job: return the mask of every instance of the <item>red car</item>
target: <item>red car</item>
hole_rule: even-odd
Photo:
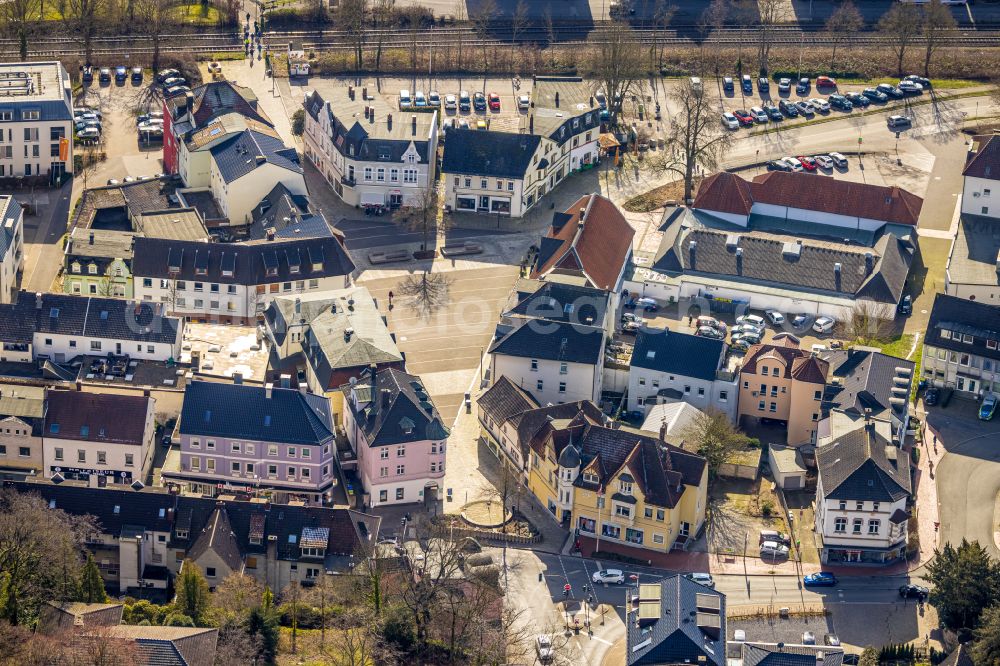
[[[488,104],[490,109],[494,111],[501,111],[501,105],[500,96],[496,93],[490,93],[488,96]]]
[[[836,88],[837,84],[836,80],[830,77],[826,76],[819,76],[816,80],[816,88]]]
[[[817,164],[815,159],[811,157],[807,156],[798,156],[797,158],[802,165],[803,169],[811,172],[817,170]]]
[[[754,126],[754,120],[752,116],[745,110],[737,110],[732,113],[738,120],[742,126]]]

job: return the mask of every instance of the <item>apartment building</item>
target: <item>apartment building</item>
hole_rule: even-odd
[[[951,388],[967,397],[977,398],[992,392],[1000,392],[1000,306],[963,299],[943,294],[937,294],[933,303],[923,345],[922,376],[935,386]]]
[[[14,297],[19,286],[20,277],[24,262],[23,211],[21,204],[12,195],[0,195],[0,303],[9,303]]]
[[[70,232],[64,252],[63,292],[68,294],[123,298],[133,298],[133,285],[131,268],[135,233],[115,230],[89,229],[77,227]]]
[[[64,175],[73,172],[73,139],[74,135],[73,90],[69,74],[60,61],[44,62],[4,63],[0,68],[0,78],[4,83],[0,93],[0,178],[21,177],[31,179],[47,178],[49,183],[57,183]]]
[[[0,383],[0,479],[18,479],[42,473],[44,468],[42,438],[46,408],[45,389],[41,387]]]

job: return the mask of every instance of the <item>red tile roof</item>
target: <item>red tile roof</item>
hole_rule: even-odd
[[[1000,180],[1000,135],[980,135],[973,138],[973,150],[969,153],[963,175],[973,177],[995,180]]]
[[[750,183],[736,175],[723,172],[706,178],[700,186],[693,207],[697,209],[747,215],[753,203],[769,204],[855,217],[860,217],[900,224],[916,226],[923,202],[922,198],[896,186],[888,187],[820,177],[811,174],[788,172],[770,172],[758,176]]]
[[[745,356],[741,374],[757,374],[757,364],[763,360],[781,358],[784,366],[783,377],[811,383],[825,384],[829,364],[823,360],[812,356],[811,352],[801,349],[794,345],[788,345],[788,340],[779,345],[763,343],[751,346]]]
[[[597,194],[580,197],[561,217],[563,221],[560,226],[553,225],[545,238],[562,243],[532,272],[531,277],[536,279],[553,271],[574,273],[582,271],[594,288],[613,290],[630,252],[634,231],[617,207],[609,200]]]

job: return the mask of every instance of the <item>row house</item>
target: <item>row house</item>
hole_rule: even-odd
[[[249,492],[263,490],[281,500],[303,500],[312,505],[329,505],[334,487],[341,483],[336,457],[336,446],[329,402],[324,396],[310,394],[303,390],[243,384],[194,381],[186,387],[177,435],[180,441],[180,469],[163,471],[163,481],[181,486],[185,491],[212,495],[221,490]]]
[[[349,87],[339,89],[326,101],[314,90],[304,98],[305,120],[303,138],[306,156],[323,176],[334,191],[345,203],[355,207],[392,208],[403,206],[421,206],[435,183],[434,172],[438,141],[438,112],[434,109],[406,116],[397,112],[378,98],[370,98],[365,91]]]
[[[323,292],[350,286],[355,266],[340,239],[334,236],[295,239],[274,238],[237,244],[194,242],[147,238],[136,238],[133,266],[136,300],[165,303],[170,312],[198,320],[231,323],[256,322],[274,297]]]
[[[132,261],[135,232],[76,227],[69,234],[64,252],[63,281],[62,293],[133,299]]]
[[[80,356],[115,356],[138,360],[163,361],[180,356],[184,325],[183,320],[166,315],[161,304],[128,301],[114,298],[84,297],[50,293],[35,293],[20,291],[14,303],[0,304],[0,339],[4,345],[0,360],[22,362],[45,360],[63,363]]]
[[[923,342],[922,377],[935,386],[948,387],[967,397],[977,398],[1000,390],[1000,306],[960,298],[944,294],[936,294]]]
[[[46,406],[45,389],[41,387],[5,383],[0,385],[0,479],[15,479],[33,475],[44,469],[42,439]]]
[[[373,367],[361,378],[342,387],[345,396],[344,427],[365,495],[364,505],[372,507],[413,503],[436,499],[445,471],[448,430],[419,377],[392,367],[380,369]]]
[[[155,487],[139,490],[83,487],[69,483],[6,482],[5,487],[23,493],[37,494],[52,508],[74,514],[95,516],[100,530],[86,539],[107,585],[122,594],[135,594],[138,589],[164,594],[187,558],[200,567],[211,589],[217,587],[232,572],[247,574],[272,589],[282,589],[293,581],[308,585],[325,575],[350,572],[356,552],[373,545],[379,530],[380,518],[346,509],[272,503],[263,499],[238,499],[233,494],[212,498],[171,493]]]

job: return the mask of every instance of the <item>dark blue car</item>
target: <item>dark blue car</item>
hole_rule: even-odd
[[[831,587],[837,584],[836,576],[830,572],[817,572],[817,573],[806,575],[803,579],[803,584],[808,587]]]

